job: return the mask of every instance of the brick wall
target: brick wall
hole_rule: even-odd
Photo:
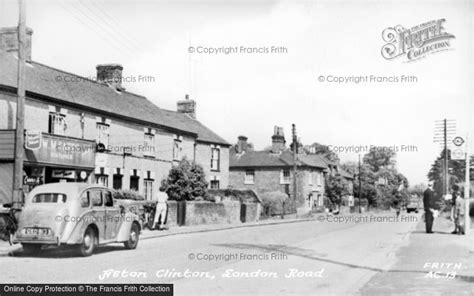
[[[215,179],[219,181],[220,189],[224,189],[228,187],[229,183],[229,147],[219,146],[220,150],[220,164],[219,171],[211,171],[210,167],[211,157],[211,145],[207,144],[199,143],[196,146],[196,163],[202,165],[208,181]]]
[[[230,186],[236,189],[250,189],[254,190],[259,194],[275,191],[286,193],[286,185],[280,183],[281,168],[265,168],[255,169],[255,184],[244,184],[245,176],[245,170],[237,169],[234,168],[230,170]],[[297,202],[298,200],[297,206],[301,206],[304,202],[308,203],[308,197],[311,192],[314,198],[317,193],[324,195],[324,178],[321,170],[313,169],[313,173],[312,175],[313,179],[310,183],[310,170],[305,170],[299,169],[297,176],[297,185],[298,191]],[[293,172],[290,168],[290,183],[287,185],[291,196],[293,196]],[[321,186],[317,186],[316,177],[319,173],[321,176]]]

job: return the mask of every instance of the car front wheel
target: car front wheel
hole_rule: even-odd
[[[138,244],[140,231],[139,226],[135,223],[133,223],[130,231],[130,235],[129,240],[125,241],[124,244],[125,248],[128,249],[134,249],[136,248]]]
[[[96,240],[97,240],[95,231],[91,228],[90,227],[86,229],[85,234],[84,232],[83,242],[79,247],[79,251],[81,255],[85,257],[90,256],[93,254],[95,247]]]

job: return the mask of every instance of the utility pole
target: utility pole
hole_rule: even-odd
[[[13,194],[13,207],[17,209],[21,208],[23,201],[23,168],[24,146],[24,126],[25,92],[25,53],[26,31],[26,0],[19,0],[19,22],[17,31],[18,35],[18,58],[17,93],[16,127],[15,130],[15,156],[14,171]]]
[[[449,190],[449,179],[448,175],[449,167],[448,158],[447,139],[447,121],[448,120],[444,119],[444,128],[443,130],[444,140],[444,182],[445,180],[444,187],[444,194],[447,195]]]
[[[468,146],[469,141],[468,134],[466,137],[466,142],[465,153],[466,157],[465,164],[465,180],[464,191],[465,209],[465,227],[464,232],[465,230],[465,235],[469,235],[470,229],[471,220],[470,219],[470,163],[469,144]]]
[[[435,122],[435,127],[434,142],[440,143],[443,148],[443,166],[442,189],[442,194],[446,196],[449,192],[449,163],[448,159],[449,155],[448,150],[448,141],[452,140],[452,138],[456,131],[456,124],[455,120],[443,119],[445,120],[439,120]]]
[[[361,155],[359,154],[358,170],[359,184],[359,190],[358,194],[359,204],[359,213],[363,213],[361,211],[361,194],[362,190],[361,185]]]
[[[293,153],[293,192],[294,198],[296,201],[297,197],[297,141],[296,128],[295,124],[292,124],[292,133]]]

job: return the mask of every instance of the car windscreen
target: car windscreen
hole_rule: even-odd
[[[32,200],[33,203],[65,203],[67,199],[67,198],[65,194],[57,193],[42,193],[34,196]]]

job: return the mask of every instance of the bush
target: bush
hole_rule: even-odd
[[[170,200],[175,200],[179,201],[188,200],[194,200],[197,198],[205,199],[207,195],[207,191],[208,183],[205,179],[205,174],[203,168],[194,162],[192,163],[185,158],[183,158],[177,166],[173,166],[169,172],[168,177],[162,180],[161,186],[168,195]]]
[[[287,210],[288,206],[287,204],[289,199],[287,194],[277,191],[273,191],[275,192],[267,192],[262,194],[261,196],[265,215],[268,216],[287,214],[286,210]]]
[[[132,190],[115,190],[114,193],[113,197],[116,199],[126,199],[139,201],[141,200],[145,200],[144,196],[140,194],[136,191]]]

